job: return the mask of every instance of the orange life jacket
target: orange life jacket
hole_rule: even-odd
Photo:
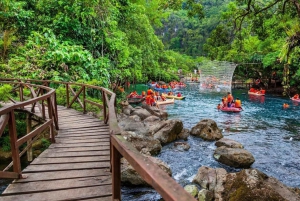
[[[241,108],[241,100],[235,100],[235,107],[237,108]]]

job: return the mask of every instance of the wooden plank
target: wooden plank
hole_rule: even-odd
[[[85,138],[83,139],[109,139],[110,135],[107,133],[108,134],[102,133],[86,133],[84,134],[76,134],[60,135],[56,136],[55,140],[56,139],[69,139],[73,140]]]
[[[63,147],[61,148],[49,149],[50,151],[55,152],[84,152],[97,151],[106,150],[110,148],[109,146],[102,146],[100,147],[69,147],[63,148]]]
[[[99,162],[108,161],[110,160],[109,156],[91,156],[89,157],[74,157],[56,158],[46,158],[40,157],[36,158],[33,162],[31,162],[32,165],[43,164],[55,164],[72,163],[89,162]]]
[[[61,124],[63,125],[60,124],[60,129],[71,129],[84,128],[97,127],[101,127],[106,126],[108,125],[97,123],[90,123],[86,124],[71,124],[65,125]]]
[[[110,151],[108,150],[97,151],[89,152],[66,152],[62,153],[58,152],[52,152],[52,151],[48,149],[41,153],[39,157],[70,157],[74,157],[74,156],[78,157],[95,156],[100,156],[109,155],[110,153]]]
[[[105,138],[89,139],[80,139],[76,140],[78,139],[71,140],[73,139],[68,140],[66,137],[66,139],[62,138],[58,139],[57,138],[57,143],[64,143],[68,144],[77,143],[88,143],[103,142],[109,141],[110,140]],[[51,145],[50,146],[51,148]]]
[[[88,147],[86,148],[92,147],[105,146],[109,146],[110,141],[104,142],[99,142],[95,143],[91,142],[80,142],[80,141],[76,143],[64,144],[56,144],[56,143],[51,145],[49,148],[49,149],[66,148],[84,147]]]
[[[60,130],[58,131],[58,135],[61,134],[67,135],[68,134],[78,134],[93,133],[104,133],[109,134],[109,129],[104,127],[100,127],[96,128],[92,128],[90,129],[84,128],[86,129],[70,130]]]
[[[109,176],[94,176],[96,177],[81,178],[63,179],[60,180],[46,181],[29,182],[25,183],[16,183],[10,184],[7,188],[3,193],[4,195],[13,194],[30,193],[43,192],[48,191],[63,190],[82,187],[86,187],[99,186],[111,184],[111,177]]]
[[[69,200],[83,200],[87,198],[99,198],[100,201],[102,199],[99,197],[106,197],[111,196],[111,185],[107,185],[103,186],[98,186],[92,187],[78,188],[66,190],[62,190],[46,192],[27,194],[16,195],[6,196],[1,197],[1,201],[23,201],[27,200],[34,201],[42,201],[40,200],[48,201]]]
[[[23,179],[19,179],[14,181],[13,183],[23,183],[35,181],[47,181],[63,179],[80,178],[100,176],[107,175],[111,175],[109,169],[88,169],[84,170],[76,170],[60,171],[42,172],[30,173],[26,173],[27,178]]]
[[[40,164],[42,165],[31,165],[27,167],[23,170],[23,173],[32,172],[40,172],[55,171],[76,170],[85,169],[104,168],[109,168],[110,166],[110,162],[86,162],[84,163],[80,163],[72,164],[74,163],[64,164],[46,165]]]

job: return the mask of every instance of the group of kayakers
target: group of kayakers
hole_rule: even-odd
[[[238,98],[237,97],[235,101],[233,95],[229,92],[228,91],[227,96],[225,96],[223,97],[220,104],[218,104],[217,109],[220,110],[222,108],[229,108],[233,107],[237,108],[241,108],[241,100]]]
[[[158,92],[154,92],[150,87],[147,91],[147,95],[145,99],[146,100],[146,104],[151,106],[155,106],[157,105],[156,102],[159,101],[165,101],[166,99],[163,95]]]

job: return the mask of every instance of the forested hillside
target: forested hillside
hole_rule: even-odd
[[[119,0],[114,1],[106,0],[62,0],[57,1],[51,0],[29,0],[25,1],[11,0],[1,0],[0,5],[0,29],[1,77],[16,77],[42,79],[49,79],[69,81],[76,81],[81,80],[85,82],[91,81],[100,85],[108,86],[110,82],[114,82],[119,79],[124,80],[148,81],[150,79],[159,79],[170,80],[176,78],[175,74],[179,68],[189,71],[195,67],[195,61],[188,56],[171,51],[166,51],[162,42],[155,34],[152,25],[159,25],[162,18],[166,17],[174,9],[181,9],[182,1],[175,1],[171,4],[168,0],[142,1]],[[189,12],[195,12],[193,2],[190,2]]]
[[[15,77],[90,82],[106,86],[118,80],[129,80],[139,82],[157,79],[168,81],[176,78],[176,72],[181,69],[185,72],[190,72],[197,67],[197,63],[205,59],[229,61],[239,64],[235,73],[235,78],[263,78],[270,79],[272,75],[283,81],[287,94],[291,86],[295,88],[299,85],[300,72],[299,68],[300,8],[299,2],[294,0],[240,1],[216,0],[212,1],[182,0],[155,0],[151,1],[135,0],[61,0],[57,1],[49,0],[0,0],[0,77]]]

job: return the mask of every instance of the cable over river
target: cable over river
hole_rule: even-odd
[[[184,100],[176,100],[175,104],[160,106],[169,113],[169,119],[182,119],[184,127],[190,129],[198,123],[201,119],[208,118],[214,120],[222,131],[224,137],[237,141],[243,144],[245,149],[251,152],[255,158],[255,162],[251,167],[260,170],[268,175],[276,178],[288,186],[300,188],[300,104],[293,102],[287,98],[280,97],[268,94],[264,97],[249,96],[246,90],[232,90],[234,98],[240,98],[242,102],[242,106],[244,110],[240,113],[227,113],[219,111],[215,108],[225,94],[200,93],[198,84],[192,84],[179,91],[187,98]],[[190,144],[191,148],[187,151],[179,151],[174,148],[173,143],[164,146],[161,152],[157,157],[164,161],[170,166],[173,173],[173,177],[183,186],[190,183],[197,172],[199,167],[204,166],[208,166],[214,168],[224,168],[229,172],[241,171],[240,169],[230,168],[214,160],[213,153],[216,148],[213,142],[208,142],[196,137],[190,136],[187,142]],[[161,197],[153,190],[149,188],[134,188],[124,187],[122,190],[123,200],[159,200]],[[132,89],[139,91],[148,89],[144,85],[139,85]],[[288,103],[290,108],[284,109],[282,107],[284,103]]]

